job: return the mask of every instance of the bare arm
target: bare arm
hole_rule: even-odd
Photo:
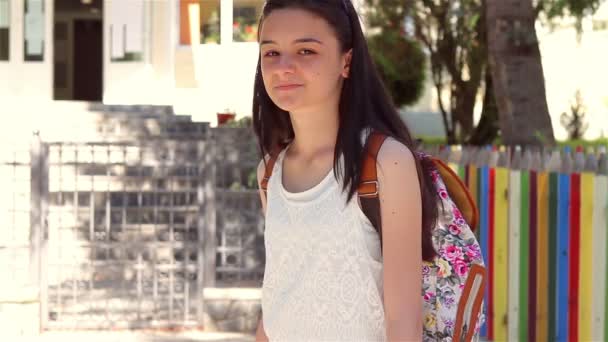
[[[265,166],[264,161],[260,161],[257,170],[257,177],[259,193],[262,205],[264,216],[266,211],[266,198],[264,193],[261,188],[261,183],[263,176],[264,178]],[[261,342],[265,342],[270,341],[266,334],[263,325],[263,321],[262,317],[263,313],[261,313],[256,333],[255,340]]]
[[[378,177],[380,189],[380,203],[383,240],[383,267],[385,315],[388,341],[418,341],[422,339],[423,318],[420,288],[422,281],[421,236],[422,218],[421,193],[413,154],[406,146],[392,139],[388,139],[383,145],[378,156]]]
[[[255,339],[256,342],[269,342],[269,340],[264,330],[262,317],[260,317],[260,318],[257,329]]]

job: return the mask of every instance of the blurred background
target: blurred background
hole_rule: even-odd
[[[258,53],[257,24],[264,0],[0,0],[0,103],[5,120],[0,126],[0,267],[6,279],[0,283],[0,337],[48,339],[137,340],[251,340],[259,319],[261,282],[264,270],[263,222],[254,170],[259,160],[255,139],[250,129],[253,82]],[[352,0],[365,27],[372,55],[404,120],[427,149],[449,161],[476,194],[485,226],[480,227],[486,260],[492,260],[491,244],[495,202],[481,195],[495,188],[489,171],[500,166],[513,172],[560,172],[573,177],[587,170],[594,193],[577,199],[585,205],[566,210],[587,213],[595,220],[559,228],[579,232],[586,225],[594,229],[585,237],[603,239],[604,244],[594,247],[595,270],[605,273],[606,194],[608,190],[605,161],[608,129],[608,3],[601,0]],[[560,322],[582,322],[577,331],[589,331],[589,337],[604,337],[605,306],[589,308],[600,323],[585,328],[587,305],[559,311],[559,291],[540,304],[517,325],[507,324],[508,306],[492,307],[485,335],[488,340],[563,339]],[[533,193],[542,213],[519,221],[522,198],[509,202],[508,213],[517,212],[501,232],[518,232],[525,220],[525,234],[559,229],[548,204],[558,202],[557,182]],[[544,258],[527,255],[523,262],[535,264],[542,259],[537,284],[563,269],[547,267],[558,251]],[[589,287],[606,299],[604,281]],[[496,274],[521,260],[495,264]],[[520,189],[521,182],[509,180],[508,185]],[[496,293],[511,293],[506,285]],[[528,288],[527,282],[509,285]]]

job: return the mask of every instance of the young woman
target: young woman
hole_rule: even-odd
[[[423,340],[423,316],[421,289],[423,260],[431,260],[435,254],[430,234],[438,215],[437,196],[430,177],[430,166],[414,154],[414,141],[390,100],[372,62],[357,13],[350,0],[267,0],[259,24],[259,42],[260,52],[255,81],[253,108],[254,127],[264,158],[258,168],[258,181],[261,187],[267,161],[272,155],[276,158],[266,191],[260,190],[266,221],[265,235],[266,263],[262,292],[262,315],[256,335],[258,340],[285,341],[408,341]],[[357,191],[361,176],[365,142],[371,128],[390,137],[383,144],[376,158],[382,230],[382,240],[362,210]]]

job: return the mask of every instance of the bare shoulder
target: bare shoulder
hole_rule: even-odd
[[[380,149],[377,159],[377,165],[380,176],[384,175],[387,176],[393,174],[403,175],[403,173],[416,172],[415,159],[413,152],[406,146],[402,143],[393,138],[389,137],[385,141]]]

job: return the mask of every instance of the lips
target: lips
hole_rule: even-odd
[[[280,90],[289,90],[298,88],[302,86],[301,84],[283,84],[285,85],[280,85],[275,87],[275,89]]]

